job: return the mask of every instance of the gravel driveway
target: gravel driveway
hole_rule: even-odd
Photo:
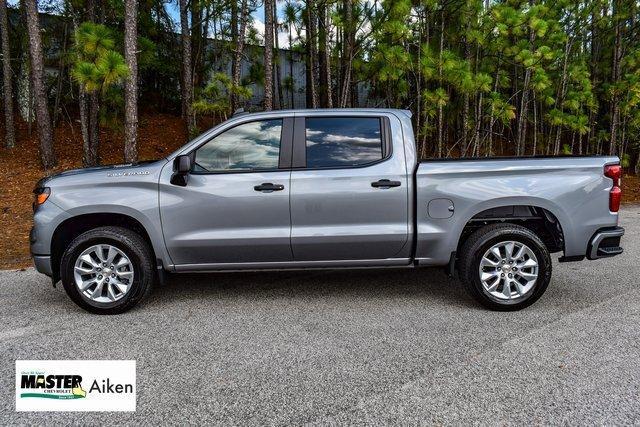
[[[0,271],[0,425],[77,423],[176,424],[378,424],[382,423],[481,424],[639,424],[640,419],[640,206],[626,206],[622,213],[625,253],[615,259],[554,265],[554,278],[545,295],[529,309],[511,314],[482,310],[451,280],[438,270],[378,270],[178,276],[154,292],[145,304],[122,316],[103,317],[87,314],[71,303],[60,286],[53,290],[47,278],[33,271]],[[15,359],[137,359],[138,404],[136,413],[15,413],[14,366]]]

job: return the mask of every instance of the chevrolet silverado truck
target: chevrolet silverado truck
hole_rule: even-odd
[[[54,286],[60,279],[69,297],[85,310],[102,314],[120,313],[136,305],[169,273],[285,269],[384,268],[412,268],[445,266],[450,274],[459,276],[473,297],[492,310],[521,310],[539,299],[551,281],[552,253],[561,252],[560,262],[610,257],[621,253],[620,240],[625,231],[617,225],[621,193],[621,167],[617,157],[493,158],[418,161],[410,111],[386,109],[335,109],[241,113],[203,134],[162,160],[68,171],[41,180],[35,189],[34,224],[29,240],[36,269],[52,278]]]

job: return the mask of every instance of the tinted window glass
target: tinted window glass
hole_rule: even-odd
[[[349,118],[306,118],[306,155],[307,167],[311,168],[318,167],[345,167],[365,164],[379,160],[383,158],[380,118],[358,118],[353,117]]]
[[[212,139],[196,151],[194,171],[201,172],[236,171],[263,169],[278,169],[282,119],[251,122],[239,125],[226,131]]]

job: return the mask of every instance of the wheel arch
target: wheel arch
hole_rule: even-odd
[[[64,251],[75,238],[85,232],[98,227],[105,226],[117,226],[125,228],[135,232],[141,236],[149,246],[154,258],[153,262],[158,263],[158,253],[146,229],[140,221],[128,215],[120,213],[87,213],[70,217],[66,219],[57,226],[52,236],[51,243],[51,263],[54,281],[57,281],[60,277],[60,264]]]
[[[456,247],[458,254],[463,244],[473,232],[482,227],[490,224],[507,223],[517,224],[529,229],[541,238],[551,253],[564,251],[566,242],[565,229],[557,213],[550,209],[536,204],[522,203],[510,203],[491,207],[474,212],[465,222],[460,233]]]

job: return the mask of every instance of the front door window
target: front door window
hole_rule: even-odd
[[[278,168],[280,145],[282,129],[282,119],[273,119],[244,123],[232,128],[218,135],[202,146],[195,152],[195,163],[193,171],[199,173],[234,172],[274,170]]]

